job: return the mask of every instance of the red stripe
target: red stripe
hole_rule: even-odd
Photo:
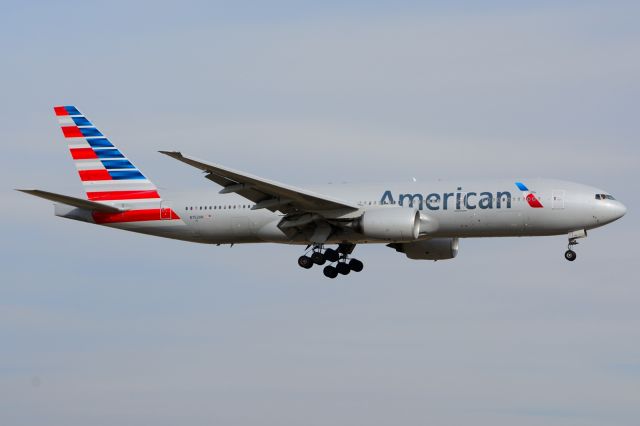
[[[70,150],[73,159],[75,160],[88,159],[94,159],[98,158],[92,148],[75,148]]]
[[[92,215],[95,222],[99,224],[112,223],[132,222],[147,221],[168,220],[180,219],[178,215],[171,209],[159,209],[143,209],[141,210],[133,210],[120,213],[93,212]],[[161,215],[166,219],[161,219]]]
[[[65,126],[61,127],[63,133],[66,138],[78,137],[82,137],[83,136],[81,131],[80,130],[77,126]]]
[[[543,206],[540,202],[535,196],[535,195],[530,194],[528,195],[527,196],[527,201],[529,205],[533,208],[543,208]]]
[[[106,169],[99,169],[95,170],[82,170],[78,171],[81,181],[93,181],[112,180],[112,179],[109,173]]]
[[[56,116],[68,116],[68,113],[65,107],[63,106],[55,106],[54,109]]]
[[[160,198],[160,196],[156,190],[142,190],[138,191],[113,191],[91,192],[87,192],[87,196],[91,201],[114,200],[142,199],[155,198]]]

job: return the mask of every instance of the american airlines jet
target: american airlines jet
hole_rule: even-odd
[[[626,212],[625,206],[604,190],[566,181],[534,178],[458,180],[378,185],[329,185],[300,188],[266,179],[171,151],[160,152],[204,172],[206,178],[222,188],[217,191],[174,193],[162,192],[74,106],[56,106],[54,110],[86,193],[86,200],[36,189],[20,191],[53,201],[57,216],[150,235],[208,244],[271,243],[297,244],[307,247],[297,261],[303,269],[324,264],[323,273],[330,278],[363,270],[363,262],[351,256],[357,244],[382,243],[412,259],[442,260],[457,257],[460,238],[568,235],[568,249],[564,255],[567,260],[575,261],[577,239],[586,237],[588,231],[620,219]]]

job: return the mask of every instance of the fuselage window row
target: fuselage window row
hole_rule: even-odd
[[[211,206],[187,206],[186,205],[185,210],[207,210],[240,209],[250,209],[252,205],[212,205],[214,206],[209,205]]]

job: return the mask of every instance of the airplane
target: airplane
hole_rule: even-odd
[[[561,180],[534,178],[448,180],[420,183],[319,185],[301,188],[277,182],[185,155],[177,151],[158,151],[199,170],[206,178],[221,187],[220,191],[174,192],[161,191],[74,106],[55,106],[54,110],[86,194],[85,199],[34,189],[17,190],[55,202],[55,216],[156,236],[206,244],[277,243],[306,246],[298,261],[299,266],[306,269],[323,265],[324,276],[331,278],[363,270],[364,263],[352,256],[356,244],[384,244],[411,259],[442,260],[455,258],[459,250],[459,240],[463,238],[567,235],[568,245],[564,257],[573,262],[577,256],[573,248],[589,231],[617,220],[626,213],[626,207],[605,190]]]

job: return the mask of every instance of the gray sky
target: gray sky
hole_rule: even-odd
[[[0,301],[0,419],[1,425],[176,425],[318,425],[459,424],[522,425],[636,425],[640,413],[640,292],[634,270],[639,203],[634,198],[640,173],[638,102],[640,91],[640,8],[636,2],[482,2],[321,2],[8,2],[0,16],[3,157],[1,170],[3,206]],[[455,177],[543,176],[568,179],[606,188],[630,208],[623,220],[593,232],[578,247],[578,261],[564,261],[565,238],[462,240],[458,259],[436,263],[412,261],[382,246],[357,247],[358,257],[365,261],[365,272],[333,281],[295,266],[300,248],[283,246],[212,247],[142,236],[55,218],[49,203],[11,191],[17,187],[33,187],[79,195],[82,191],[50,107],[57,104],[75,104],[161,188],[211,188],[198,172],[155,152],[160,149],[174,149],[266,177],[294,184],[352,181],[357,182]]]

